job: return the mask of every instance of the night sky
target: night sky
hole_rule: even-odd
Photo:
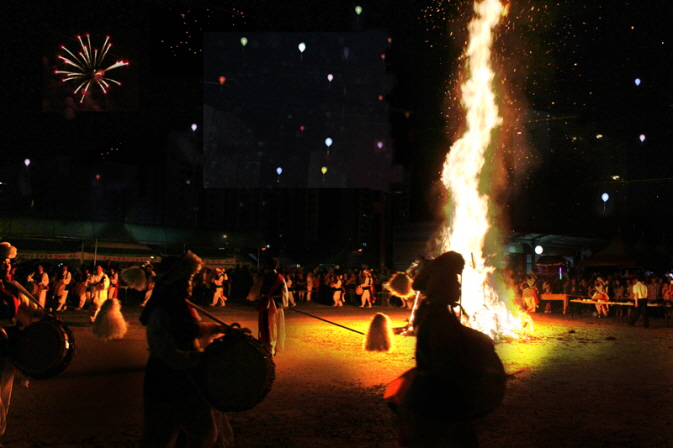
[[[392,39],[385,58],[385,74],[393,80],[385,99],[390,129],[385,143],[393,148],[393,162],[409,170],[416,219],[436,218],[434,205],[441,160],[462,127],[462,113],[457,95],[463,61],[461,55],[467,39],[466,26],[471,17],[472,1],[373,0],[362,4],[362,14],[355,14],[355,2],[278,2],[254,0],[243,2],[100,1],[82,6],[81,2],[10,2],[4,5],[3,25],[8,37],[3,43],[5,94],[3,113],[2,176],[29,156],[36,166],[48,166],[56,155],[73,155],[88,164],[104,160],[145,164],[161,159],[170,131],[188,131],[192,123],[202,124],[204,104],[215,101],[205,87],[214,73],[204,70],[204,33],[337,33],[379,33]],[[510,10],[497,31],[495,47],[500,99],[505,120],[501,154],[509,170],[509,193],[503,195],[504,208],[512,210],[516,226],[528,229],[581,232],[587,221],[606,234],[628,224],[635,231],[646,231],[632,224],[646,213],[661,228],[671,219],[672,187],[670,142],[673,136],[673,80],[667,68],[673,56],[670,24],[673,2],[616,2],[612,0],[554,2],[536,1],[511,2]],[[123,83],[112,87],[106,101],[95,97],[92,105],[80,107],[52,73],[62,46],[78,49],[77,35],[88,34],[99,46],[108,34],[114,46],[108,59],[127,59],[130,64],[109,74]],[[595,200],[606,187],[617,196],[630,190],[629,215],[600,215]],[[620,189],[603,183],[612,166],[622,168]],[[293,139],[301,115],[295,111],[286,126]],[[614,161],[612,147],[625,155],[620,165]],[[552,157],[538,143],[551,142]],[[284,89],[278,89],[274,97],[281,104]],[[297,59],[299,51],[277,56]],[[316,132],[316,142],[324,141],[325,132]],[[601,135],[600,142],[590,141],[588,135]],[[575,147],[571,138],[584,134]],[[222,88],[233,86],[236,74]],[[259,140],[272,141],[272,136],[260,136]],[[312,132],[321,123],[310,123]],[[333,103],[327,96],[320,104]]]

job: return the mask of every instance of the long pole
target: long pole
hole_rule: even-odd
[[[342,328],[352,331],[359,334],[363,335],[365,334],[361,332],[345,326],[339,324],[319,317],[305,312],[299,311],[293,308],[290,308],[290,310],[298,313],[303,314],[316,319],[323,321]]]

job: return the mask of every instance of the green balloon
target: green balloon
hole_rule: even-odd
[[[362,11],[362,7],[360,6],[356,6],[355,9],[356,14],[359,15],[360,15]]]
[[[248,44],[248,39],[246,37],[242,37],[240,41],[243,46],[246,46],[247,42]]]

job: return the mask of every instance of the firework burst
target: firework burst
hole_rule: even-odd
[[[64,74],[63,82],[71,81],[75,81],[78,85],[74,92],[76,94],[81,91],[81,95],[80,104],[84,99],[91,86],[97,84],[105,95],[110,87],[110,83],[121,85],[119,81],[107,77],[107,72],[119,67],[128,65],[128,62],[120,60],[104,69],[103,63],[108,52],[112,45],[109,41],[109,36],[107,36],[101,51],[92,47],[89,34],[86,35],[87,44],[82,40],[81,36],[77,36],[82,50],[76,55],[64,46],[61,47],[70,57],[59,55],[59,57],[65,64],[75,68],[71,70],[56,70],[55,74]]]

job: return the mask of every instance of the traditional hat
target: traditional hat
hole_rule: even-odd
[[[17,248],[13,246],[8,242],[1,242],[0,245],[0,259],[8,259],[15,258],[17,254]]]

